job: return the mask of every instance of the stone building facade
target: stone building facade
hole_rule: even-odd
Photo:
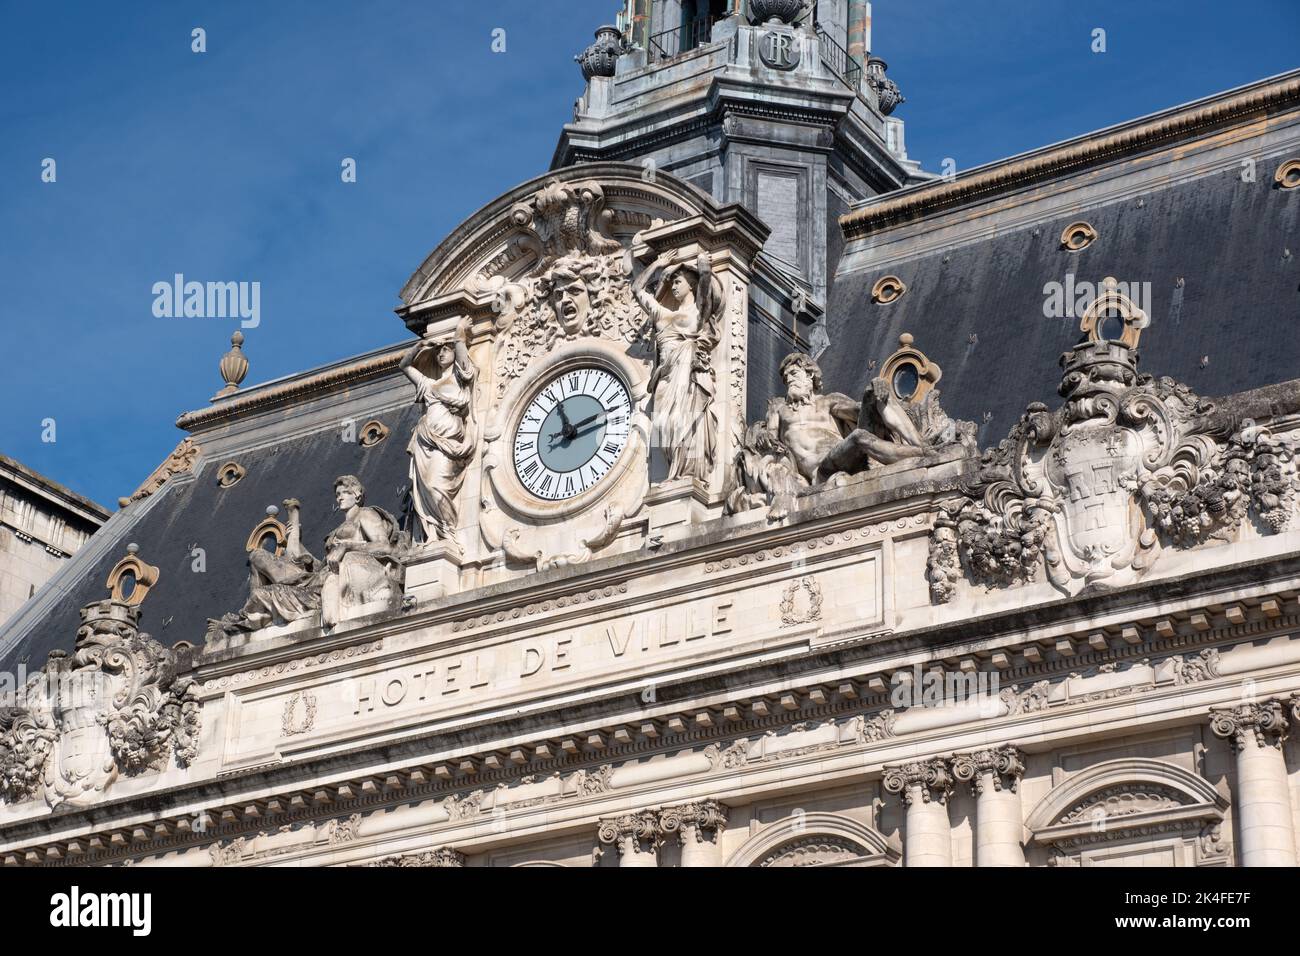
[[[683,5],[632,0],[622,20],[579,57],[588,86],[551,171],[490,201],[414,268],[397,313],[418,339],[260,386],[238,387],[246,369],[238,341],[221,365],[229,384],[209,408],[182,414],[183,444],[63,573],[0,633],[0,660],[47,662],[0,715],[0,859],[12,866],[915,866],[1296,865],[1300,808],[1300,641],[1300,384],[1291,368],[1262,366],[1251,387],[1217,389],[1213,363],[1194,387],[1166,369],[1159,308],[1109,273],[1094,276],[1064,344],[1032,334],[1042,302],[983,316],[1026,329],[1016,381],[1000,366],[954,370],[939,327],[869,347],[835,303],[865,287],[881,323],[929,288],[924,274],[876,269],[896,237],[983,195],[1005,215],[992,182],[1074,174],[1089,161],[1120,181],[1167,148],[1184,157],[1253,137],[1273,178],[1255,202],[1284,224],[1300,203],[1300,74],[1176,109],[1157,122],[1068,144],[1076,153],[951,183],[926,180],[890,149],[885,121],[899,94],[864,68],[866,5],[758,3],[686,17]],[[685,116],[694,97],[721,104],[745,74],[744,100],[780,99],[753,134],[783,145],[690,158],[692,129],[665,130],[652,175],[615,119],[619,101],[663,84]],[[836,162],[874,169],[841,219],[843,254],[811,227],[806,269],[769,250],[773,235],[791,236],[744,173],[778,155],[807,174],[813,210]],[[780,132],[802,68],[809,96],[844,100],[812,147]],[[1057,254],[1076,264],[1124,236],[1090,223],[1062,233]],[[952,378],[1019,405],[996,431],[947,385]],[[1181,311],[1181,337],[1222,334],[1191,302]],[[1243,322],[1272,322],[1267,301],[1239,303]],[[705,118],[734,131],[749,119],[721,105]],[[706,189],[686,179],[714,161],[716,177]]]
[[[101,506],[35,472],[13,459],[0,455],[0,624],[13,615],[86,541],[110,514]]]

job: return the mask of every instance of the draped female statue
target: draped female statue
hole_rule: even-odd
[[[653,436],[668,458],[668,480],[689,476],[707,482],[716,456],[718,421],[713,405],[716,386],[711,356],[720,336],[719,324],[723,305],[719,285],[713,277],[707,256],[701,254],[693,265],[668,266],[671,256],[662,255],[636,278],[632,292],[654,323],[657,356],[654,370],[648,386],[653,396]],[[662,273],[655,294],[648,291],[651,282]]]
[[[457,544],[457,498],[478,440],[473,414],[474,385],[477,373],[468,353],[470,319],[464,318],[458,325],[454,339],[433,342],[421,341],[402,358],[400,366],[417,388],[416,400],[426,408],[408,446],[413,503],[426,541],[446,540]]]

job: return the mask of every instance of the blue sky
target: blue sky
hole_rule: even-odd
[[[222,383],[216,368],[237,320],[154,317],[152,285],[172,277],[261,283],[261,325],[246,331],[249,385],[400,340],[408,334],[392,311],[404,280],[448,231],[495,195],[545,170],[583,82],[572,57],[617,10],[617,0],[537,0],[314,2],[0,2],[0,318],[7,360],[0,381],[0,451],[109,506],[133,490],[182,437],[173,422],[181,411],[202,407]],[[1246,7],[1188,0],[874,0],[873,46],[904,91],[909,153],[935,171],[949,156],[963,169],[1296,67],[1295,0],[1258,0]],[[342,158],[357,159],[357,183],[340,182]],[[191,29],[207,30],[207,53],[191,53]],[[57,183],[41,183],[41,162],[57,161]],[[1090,51],[1096,27],[1106,29],[1107,53]],[[57,441],[42,442],[42,421],[55,419]],[[490,49],[495,28],[505,29],[506,52]]]

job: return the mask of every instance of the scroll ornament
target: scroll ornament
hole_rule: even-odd
[[[927,574],[933,603],[947,603],[963,576],[984,587],[1007,587],[1045,578],[1068,595],[1089,587],[1112,587],[1134,582],[1150,569],[1165,547],[1185,548],[1234,539],[1252,511],[1264,531],[1278,533],[1294,522],[1300,490],[1295,446],[1253,421],[1197,396],[1190,388],[1169,378],[1137,374],[1137,350],[1112,340],[1082,344],[1061,357],[1065,373],[1059,391],[1066,403],[1053,413],[1042,403],[1032,403],[1004,441],[983,453],[976,475],[963,486],[963,496],[943,503],[931,537]]]
[[[184,651],[166,648],[137,629],[140,610],[119,601],[105,600],[82,607],[74,652],[52,651],[46,666],[19,689],[17,699],[0,708],[0,794],[9,804],[29,799],[41,790],[49,807],[90,805],[120,775],[163,769],[171,757],[183,768],[197,757],[201,707],[195,680],[181,675]]]

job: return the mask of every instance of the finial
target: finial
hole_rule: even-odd
[[[238,390],[240,384],[246,376],[249,366],[248,359],[242,354],[242,346],[244,339],[242,332],[236,330],[231,337],[231,350],[224,354],[220,362],[219,368],[226,386],[216,394],[215,399],[224,397]]]
[[[905,332],[899,335],[899,342],[900,346],[907,347],[912,345],[914,341],[914,336],[910,333]]]
[[[270,505],[266,507],[265,513],[270,517],[275,517],[279,512],[279,508],[274,505]]]
[[[137,554],[140,550],[138,544],[134,543],[128,543],[126,551],[127,549],[128,554],[133,555]]]

